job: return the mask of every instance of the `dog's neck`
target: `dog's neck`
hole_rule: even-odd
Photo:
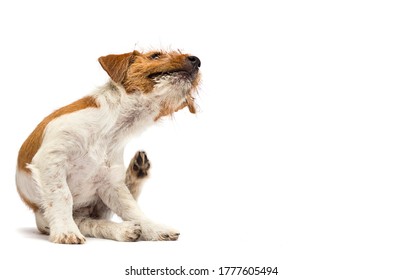
[[[109,80],[104,86],[100,87],[94,95],[102,108],[103,107],[108,108],[108,115],[105,115],[106,118],[110,118],[110,122],[111,127],[108,129],[115,141],[124,144],[133,136],[141,133],[155,122],[156,117],[160,111],[160,100],[156,97],[151,96],[136,92],[128,94],[123,87]]]

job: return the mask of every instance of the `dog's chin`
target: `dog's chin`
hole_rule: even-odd
[[[198,73],[197,69],[195,70],[189,71],[181,69],[181,70],[172,71],[168,72],[159,72],[149,75],[148,78],[152,80],[154,84],[154,88],[157,95],[164,96],[166,97],[167,104],[171,104],[169,110],[168,108],[164,109],[162,114],[165,115],[165,112],[176,112],[188,106],[189,113],[195,114],[197,110],[196,111],[195,99],[192,94],[195,90],[196,86],[198,82]]]
[[[195,99],[192,94],[194,90],[193,83],[197,74],[198,73],[190,73],[186,71],[178,71],[171,74],[166,75],[165,79],[173,88],[183,96],[184,94],[184,101],[180,107],[182,108],[187,107],[191,113],[195,114],[196,112]]]

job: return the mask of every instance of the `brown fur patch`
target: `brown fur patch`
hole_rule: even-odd
[[[17,164],[19,169],[23,170],[29,173],[31,171],[27,168],[27,164],[31,163],[32,159],[39,149],[42,143],[44,130],[51,121],[63,115],[71,113],[91,107],[98,107],[98,105],[93,97],[88,96],[78,100],[71,104],[61,108],[55,111],[44,119],[34,130],[25,141],[22,145],[19,152]],[[27,203],[28,207],[30,205]],[[25,202],[24,198],[22,198],[24,201]]]
[[[121,84],[125,78],[127,70],[129,66],[133,61],[135,56],[139,54],[136,50],[135,52],[116,55],[112,54],[110,55],[100,57],[98,60],[102,67],[108,74],[115,83]]]

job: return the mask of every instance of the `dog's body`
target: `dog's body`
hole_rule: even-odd
[[[187,106],[191,112],[195,113],[192,94],[198,85],[200,60],[196,57],[176,52],[158,52],[140,53],[136,52],[102,57],[98,60],[112,79],[108,83],[91,94],[73,103],[54,112],[42,121],[23,144],[19,152],[16,179],[18,192],[25,203],[34,210],[39,231],[50,235],[50,240],[57,243],[84,243],[85,235],[122,241],[149,240],[176,240],[180,234],[175,231],[150,221],[140,210],[136,201],[141,189],[141,184],[146,177],[150,165],[144,152],[137,152],[126,171],[123,161],[123,150],[130,137],[141,132],[163,116],[169,115]],[[112,211],[123,219],[122,224],[109,221]]]

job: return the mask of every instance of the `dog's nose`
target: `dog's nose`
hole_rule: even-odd
[[[201,62],[199,58],[195,56],[188,56],[187,58],[191,63],[193,66],[199,68],[201,66]]]

